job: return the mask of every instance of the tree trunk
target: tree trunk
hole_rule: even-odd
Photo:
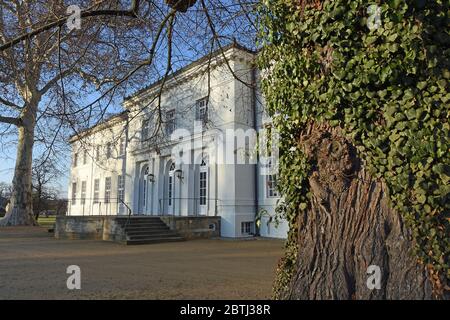
[[[33,215],[32,204],[32,154],[34,142],[34,134],[37,106],[38,102],[33,102],[26,105],[21,118],[21,122],[18,128],[18,140],[16,162],[12,186],[12,192],[5,217],[0,220],[0,226],[37,225]]]
[[[367,172],[359,159],[353,146],[342,135],[339,129],[331,128],[325,125],[311,125],[304,136],[300,137],[300,142],[314,167],[309,179],[310,189],[312,196],[311,202],[306,214],[298,217],[298,255],[296,269],[289,288],[283,292],[281,298],[296,299],[429,299],[433,298],[431,282],[424,267],[418,263],[412,251],[413,245],[410,234],[400,215],[389,206],[387,189],[383,182],[375,179]],[[381,273],[380,289],[369,289],[368,281],[374,272],[367,268],[372,265],[379,266]]]

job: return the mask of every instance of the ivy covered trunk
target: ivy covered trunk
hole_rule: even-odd
[[[313,164],[308,181],[311,194],[310,205],[304,214],[298,217],[298,257],[291,282],[284,291],[280,292],[279,298],[300,299],[432,299],[432,288],[425,267],[419,265],[413,251],[412,237],[400,214],[391,208],[386,187],[380,179],[374,179],[365,169],[351,143],[343,137],[339,130],[323,125],[311,125],[298,142],[304,149],[309,161]],[[371,286],[372,271],[368,266],[374,266],[380,270],[379,287]]]
[[[280,136],[280,153],[278,187],[282,196],[277,212],[291,223],[285,253],[278,269],[275,291],[276,298],[321,299],[408,299],[450,298],[450,126],[449,122],[450,38],[448,31],[448,1],[403,1],[391,0],[372,3],[362,0],[273,0],[261,2],[261,38],[263,46],[259,59],[262,83],[267,109]],[[379,270],[379,286],[375,277]]]

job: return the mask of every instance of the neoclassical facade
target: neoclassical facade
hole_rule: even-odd
[[[72,163],[69,190],[69,204],[68,215],[115,215],[119,214],[193,216],[204,215],[221,217],[221,236],[226,237],[245,237],[258,233],[262,236],[285,238],[288,227],[286,220],[276,218],[275,207],[279,197],[276,187],[275,153],[270,150],[263,155],[258,151],[265,142],[272,139],[270,121],[264,114],[262,98],[257,87],[251,86],[260,75],[254,67],[255,53],[234,44],[193,63],[174,73],[163,81],[159,81],[129,97],[123,103],[124,111],[110,118],[106,121],[72,137]]]

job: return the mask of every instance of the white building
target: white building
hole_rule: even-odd
[[[276,175],[265,172],[273,157],[258,157],[256,150],[256,132],[269,132],[270,121],[264,116],[259,89],[246,85],[258,78],[258,71],[252,66],[256,54],[234,44],[197,61],[174,73],[164,81],[160,81],[126,99],[123,105],[125,111],[94,127],[72,138],[73,160],[69,190],[69,204],[68,215],[106,215],[127,214],[129,209],[133,215],[172,215],[177,216],[204,215],[221,217],[221,236],[226,237],[244,237],[255,233],[257,213],[263,213],[258,233],[262,236],[284,238],[287,234],[287,222],[283,220],[276,222],[274,208],[279,197],[275,188]]]

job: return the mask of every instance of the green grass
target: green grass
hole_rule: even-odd
[[[38,218],[38,222],[39,226],[48,228],[52,228],[54,226],[56,218],[55,216],[52,216],[47,218],[45,217],[40,217]]]

